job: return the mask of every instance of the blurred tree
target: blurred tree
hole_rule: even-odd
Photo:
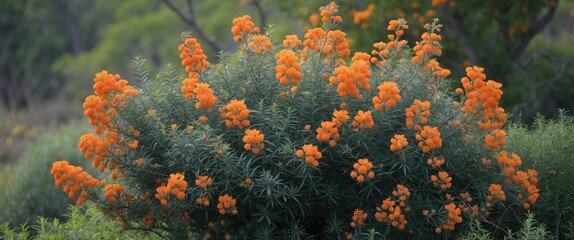
[[[0,56],[0,103],[7,105],[12,109],[31,106],[34,102],[62,94],[66,81],[59,73],[52,68],[52,63],[62,55],[67,53],[77,55],[93,46],[98,38],[101,28],[106,26],[109,10],[114,7],[114,3],[102,4],[102,1],[89,0],[85,1],[61,0],[48,1],[34,0],[6,0],[0,2],[0,42],[2,49]]]

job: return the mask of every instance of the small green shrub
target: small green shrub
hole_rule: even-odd
[[[529,213],[522,223],[522,227],[516,232],[509,230],[504,238],[506,240],[540,240],[553,239],[551,233],[546,228],[544,224],[537,225],[534,214]],[[470,232],[462,239],[473,240],[488,240],[493,239],[489,231],[485,230],[479,220],[475,220],[471,223]]]
[[[53,219],[39,217],[35,224],[25,225],[24,224],[14,228],[7,222],[0,225],[0,239],[8,240],[49,239],[57,240],[64,239],[145,239],[160,239],[157,235],[152,233],[148,234],[139,232],[129,231],[121,231],[118,222],[110,219],[101,215],[100,211],[94,205],[87,205],[87,207],[70,206],[68,210],[64,215],[63,221],[57,218]]]
[[[508,133],[506,149],[518,153],[526,159],[523,163],[526,167],[539,169],[539,186],[541,194],[538,203],[533,209],[539,221],[547,225],[556,238],[563,238],[569,221],[574,220],[574,193],[571,188],[574,181],[574,117],[562,115],[556,120],[549,120],[539,117],[535,120],[533,126],[529,127],[523,125],[515,124],[510,125],[507,129]]]
[[[60,190],[53,185],[52,175],[50,175],[49,170],[54,159],[68,159],[76,164],[80,166],[90,166],[90,162],[85,160],[83,156],[75,146],[76,141],[87,128],[85,124],[81,124],[76,122],[60,128],[57,131],[44,134],[38,138],[36,142],[30,145],[27,152],[23,155],[20,161],[4,167],[1,171],[0,183],[2,183],[0,190],[0,203],[2,203],[2,207],[0,207],[0,223],[9,222],[16,225],[35,221],[37,216],[41,216],[55,218],[61,217],[71,202],[67,196]],[[97,172],[90,169],[89,172]]]

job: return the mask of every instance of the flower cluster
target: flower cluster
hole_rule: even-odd
[[[248,44],[248,48],[249,48],[259,55],[265,52],[271,51],[273,47],[273,46],[269,38],[269,37],[262,35],[256,35],[249,39]]]
[[[530,205],[536,203],[539,196],[539,189],[537,188],[538,178],[537,180],[538,173],[536,170],[530,169],[526,172],[519,170],[514,169],[522,165],[521,157],[514,153],[511,153],[510,158],[506,151],[501,151],[497,156],[498,164],[503,168],[503,172],[506,177],[514,184],[518,186],[523,190],[517,194],[519,200],[523,202],[523,208],[528,209]],[[527,198],[523,199],[525,194],[527,194]]]
[[[80,167],[76,167],[68,164],[68,162],[64,161],[58,161],[53,163],[52,167],[51,172],[54,177],[55,182],[56,186],[60,187],[64,184],[64,190],[72,200],[76,200],[76,205],[83,205],[87,198],[88,194],[84,189],[93,188],[103,185],[104,181],[99,181],[91,176]]]
[[[263,142],[264,140],[264,136],[259,130],[255,129],[248,129],[245,131],[245,135],[242,140],[245,144],[244,146],[245,150],[250,151],[251,151],[255,154],[257,154],[262,150],[264,149],[265,145]]]
[[[244,15],[244,16],[233,19],[233,26],[231,29],[232,34],[233,33],[235,42],[239,42],[245,38],[243,37],[247,34],[255,33],[259,33],[259,28],[254,26],[256,25],[253,23],[255,22],[251,21],[251,16],[247,15]]]
[[[124,191],[124,187],[118,184],[109,184],[105,186],[106,192],[104,196],[105,196],[108,201],[108,202],[113,203],[119,198],[122,197]]]
[[[376,110],[380,111],[384,108],[389,109],[395,106],[400,101],[401,97],[399,94],[400,90],[395,82],[390,82],[386,81],[379,85],[378,88],[379,92],[378,96],[373,97],[372,101]]]
[[[221,117],[226,118],[225,123],[226,127],[230,128],[236,126],[241,129],[250,125],[250,121],[247,119],[249,115],[250,111],[248,110],[244,100],[238,100],[234,99],[222,109]]]
[[[429,159],[428,158],[427,163],[430,167],[431,165],[431,168],[436,169],[441,167],[445,162],[445,160],[437,157],[434,157]]]
[[[438,176],[436,175],[431,175],[431,180],[434,187],[439,188],[444,191],[452,186],[452,177],[450,177],[448,173],[444,171],[440,171],[439,173],[438,171]]]
[[[162,205],[168,205],[167,197],[171,194],[175,196],[180,201],[185,199],[185,192],[187,187],[187,183],[184,179],[184,175],[180,173],[171,174],[167,184],[162,184],[161,186],[157,187],[156,191],[155,198],[159,200]]]
[[[226,214],[230,214],[235,215],[239,212],[238,211],[236,207],[236,199],[235,199],[231,196],[227,194],[220,196],[219,195],[217,207],[219,213],[223,215]]]
[[[350,224],[352,228],[354,228],[358,226],[365,226],[365,220],[367,219],[368,215],[367,213],[362,210],[358,209],[356,209],[353,214],[352,221]]]
[[[338,6],[333,2],[332,2],[328,5],[320,8],[320,10],[321,20],[326,28],[330,26],[334,23],[341,23],[342,21],[342,17],[335,14],[338,12]]]
[[[328,141],[330,147],[334,147],[336,144],[336,140],[340,137],[337,126],[333,122],[329,121],[324,121],[321,123],[321,127],[317,128],[316,133],[317,131],[317,137],[316,135],[317,140],[325,142]]]
[[[454,231],[456,223],[461,223],[463,219],[462,220],[461,213],[461,209],[453,203],[449,203],[451,204],[444,205],[444,209],[446,212],[446,219],[445,219],[443,224],[435,229],[436,233],[440,233],[443,230]]]
[[[205,189],[212,184],[213,181],[211,177],[207,176],[197,176],[199,177],[195,180],[195,184],[199,187]]]
[[[305,158],[305,162],[312,165],[312,166],[317,167],[319,164],[318,160],[322,157],[322,153],[318,150],[317,146],[315,146],[311,144],[307,144],[302,147],[302,149],[296,151],[296,156],[300,158]]]
[[[374,122],[372,117],[371,115],[371,111],[365,111],[359,110],[357,114],[354,118],[354,120],[352,123],[353,126],[358,129],[368,129],[373,127],[374,126]]]
[[[423,101],[416,99],[410,107],[405,109],[406,123],[407,128],[413,128],[420,131],[421,127],[422,126],[418,124],[426,124],[430,115],[430,109],[431,103],[428,101]]]
[[[293,87],[297,87],[302,76],[300,71],[301,69],[300,65],[299,60],[294,51],[286,49],[284,49],[275,55],[277,59],[277,64],[276,68],[275,68],[277,72],[276,77],[281,85],[285,86],[289,84]]]
[[[389,223],[394,227],[400,230],[403,230],[408,222],[405,217],[404,212],[408,211],[405,203],[407,199],[410,195],[410,192],[408,188],[402,185],[398,184],[397,189],[393,191],[393,195],[394,199],[390,197],[385,199],[382,203],[381,206],[376,208],[375,218],[380,222]]]
[[[400,150],[409,144],[407,140],[403,134],[395,134],[395,136],[391,139],[391,143],[390,147],[391,151],[395,151]]]
[[[372,171],[373,165],[368,159],[364,158],[362,159],[358,159],[356,163],[353,164],[354,171],[351,171],[350,176],[354,179],[355,179],[360,183],[364,181],[365,177],[369,179],[373,179],[375,177],[375,173]]]
[[[439,132],[437,127],[433,127],[425,126],[422,129],[415,137],[419,142],[418,144],[419,148],[421,148],[423,152],[427,153],[431,151],[432,150],[437,149],[442,147],[442,141],[440,132]]]

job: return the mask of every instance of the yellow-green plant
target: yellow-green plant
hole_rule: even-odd
[[[139,88],[132,87],[119,76],[102,71],[94,79],[94,95],[88,96],[84,104],[85,114],[95,127],[94,133],[83,135],[78,146],[100,171],[108,171],[116,182],[107,184],[62,161],[55,162],[52,169],[56,183],[81,205],[88,199],[95,201],[105,214],[117,218],[124,227],[168,232],[172,238],[236,238],[240,239],[327,238],[360,238],[363,234],[380,235],[390,238],[448,238],[460,235],[468,226],[470,214],[485,220],[496,217],[509,209],[528,208],[537,201],[536,170],[520,171],[521,160],[518,155],[497,150],[504,144],[505,132],[500,130],[507,117],[498,103],[502,93],[500,83],[488,80],[480,67],[468,67],[455,96],[449,92],[449,70],[441,68],[436,58],[441,55],[440,26],[437,21],[427,25],[427,31],[412,49],[400,38],[409,27],[404,19],[389,21],[389,41],[375,43],[372,53],[351,53],[344,32],[335,28],[342,21],[335,3],[320,8],[323,27],[308,30],[303,40],[291,34],[277,47],[267,35],[261,35],[248,15],[234,19],[231,30],[239,46],[236,53],[223,53],[218,64],[210,65],[199,43],[193,38],[185,38],[179,49],[186,76],[180,76],[171,67],[152,79],[137,59]]]

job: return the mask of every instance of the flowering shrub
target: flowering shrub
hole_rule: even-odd
[[[351,53],[344,32],[334,29],[342,21],[335,3],[321,8],[323,27],[308,30],[303,41],[290,34],[281,46],[274,46],[269,37],[261,35],[248,16],[235,19],[231,30],[239,47],[236,53],[222,55],[220,63],[213,65],[208,63],[199,43],[191,37],[178,47],[187,76],[178,76],[171,67],[153,79],[141,68],[142,62],[137,60],[140,88],[131,87],[120,76],[101,71],[94,80],[94,95],[87,97],[84,106],[96,133],[83,135],[78,146],[100,171],[109,171],[115,184],[95,180],[62,162],[55,163],[53,170],[58,185],[62,185],[72,198],[84,197],[95,202],[105,214],[116,218],[124,227],[166,232],[174,238],[244,238],[272,239],[316,237],[325,238],[359,238],[372,229],[390,238],[435,238],[458,235],[466,229],[471,218],[488,219],[510,208],[528,208],[538,199],[537,172],[520,170],[521,160],[517,154],[496,150],[504,144],[502,126],[506,119],[505,110],[497,105],[502,93],[498,82],[487,80],[481,67],[469,67],[456,95],[449,92],[448,70],[441,67],[435,57],[440,56],[440,25],[435,21],[427,26],[427,31],[413,50],[401,37],[409,25],[404,19],[390,20],[388,42],[375,43],[372,53]]]

